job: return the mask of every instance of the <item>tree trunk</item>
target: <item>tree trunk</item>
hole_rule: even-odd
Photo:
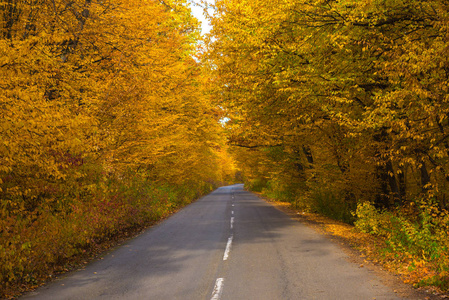
[[[423,193],[425,193],[430,189],[428,185],[430,182],[430,176],[427,170],[424,160],[422,160],[421,163],[420,171],[421,177],[421,188]]]
[[[309,167],[312,168],[313,168],[312,166],[314,162],[311,150],[309,146],[304,146],[302,147],[303,153],[304,153],[309,164]]]
[[[378,208],[387,208],[391,207],[391,203],[390,201],[388,185],[389,179],[389,175],[387,169],[385,165],[381,165],[376,168],[376,175],[378,180],[380,184],[380,188],[379,192],[376,196],[375,201],[375,206]]]
[[[396,204],[400,203],[401,198],[400,195],[400,190],[398,182],[397,183],[395,172],[391,160],[386,161],[386,171],[388,175],[388,180],[391,192],[390,195],[391,196],[393,201],[392,202]]]

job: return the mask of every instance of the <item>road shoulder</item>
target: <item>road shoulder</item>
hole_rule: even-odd
[[[348,256],[348,260],[362,268],[367,268],[377,276],[384,284],[392,289],[400,297],[413,300],[424,299],[434,300],[435,299],[444,299],[449,298],[449,295],[443,293],[430,287],[420,288],[415,288],[410,284],[404,283],[400,275],[385,269],[375,258],[375,244],[382,241],[376,240],[373,236],[355,231],[353,226],[345,223],[312,213],[301,212],[291,208],[289,203],[275,201],[259,194],[259,197],[269,203],[295,220],[304,224],[312,228],[319,233],[326,236],[335,242]]]

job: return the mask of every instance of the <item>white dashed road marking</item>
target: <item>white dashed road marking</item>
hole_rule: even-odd
[[[214,289],[212,293],[212,297],[211,300],[219,300],[223,289],[224,278],[218,278],[216,281]]]
[[[211,300],[219,300],[222,292],[224,283],[224,278],[218,278],[216,281],[212,294],[212,296]],[[233,235],[232,232],[230,236],[228,239],[225,250],[223,258],[223,262],[224,261],[228,260],[232,244],[233,239]],[[234,224],[234,210],[232,210],[231,213],[232,216],[230,222],[230,229],[233,230]],[[232,207],[234,207],[234,203],[232,203]],[[234,199],[234,196],[232,196],[232,199]]]
[[[224,261],[228,259],[231,248],[233,237],[232,233],[228,240],[225,251],[223,258]]]

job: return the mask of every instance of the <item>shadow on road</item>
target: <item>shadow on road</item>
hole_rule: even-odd
[[[68,299],[127,298],[174,299],[181,295],[185,297],[201,298],[206,295],[195,295],[196,291],[208,291],[217,269],[222,260],[225,245],[230,234],[234,234],[234,243],[238,245],[251,244],[260,244],[273,245],[278,240],[283,239],[292,226],[301,231],[301,238],[297,242],[288,244],[288,251],[300,252],[302,256],[326,257],[329,253],[328,240],[304,226],[298,228],[298,224],[276,208],[243,189],[243,184],[220,188],[183,209],[160,224],[155,226],[108,254],[104,258],[89,265],[83,270],[70,274],[66,279],[57,281],[42,289],[25,297],[39,299]],[[231,215],[235,218],[234,227],[230,227]]]

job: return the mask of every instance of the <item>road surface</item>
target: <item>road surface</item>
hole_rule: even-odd
[[[287,299],[345,299],[399,299],[394,292],[384,285],[367,269],[350,262],[344,252],[333,242],[306,226],[292,219],[255,195],[243,190],[243,185],[235,185],[220,188],[183,209],[160,224],[153,227],[84,269],[73,273],[46,286],[26,295],[22,299],[163,299],[202,299],[213,300],[246,299],[268,300]]]

